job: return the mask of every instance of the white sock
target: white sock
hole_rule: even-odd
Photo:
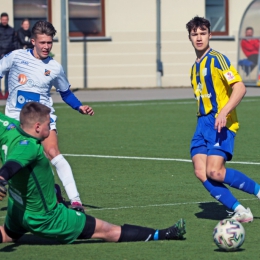
[[[57,173],[64,187],[68,197],[70,200],[71,201],[77,201],[81,203],[79,195],[73,175],[71,168],[69,164],[63,156],[64,155],[60,154],[51,160],[52,165],[55,166],[56,170]]]
[[[237,206],[234,211],[237,212],[247,211],[245,207],[240,204],[240,205]]]
[[[256,195],[259,200],[260,198],[260,189],[259,191]]]

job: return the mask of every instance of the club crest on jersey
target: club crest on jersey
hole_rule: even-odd
[[[46,70],[46,68],[44,74],[46,76],[50,76],[51,71],[50,70]]]
[[[26,76],[27,75],[21,74],[19,74],[18,77],[18,82],[22,85],[26,84],[27,80],[28,80]]]
[[[16,128],[15,124],[12,123],[8,125],[7,130],[10,130]]]
[[[235,78],[232,72],[230,71],[228,71],[228,72],[224,74],[224,75],[228,82],[229,81],[230,81],[234,79]]]

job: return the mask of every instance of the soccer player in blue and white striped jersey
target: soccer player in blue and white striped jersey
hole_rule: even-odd
[[[43,141],[44,150],[46,155],[54,166],[70,200],[72,208],[77,210],[84,211],[70,166],[59,150],[56,129],[56,117],[50,92],[51,88],[54,86],[61,96],[64,102],[76,110],[83,114],[90,115],[94,115],[92,108],[81,103],[70,90],[70,85],[61,65],[49,56],[53,43],[53,38],[57,32],[52,24],[46,21],[39,21],[32,27],[32,39],[33,49],[22,49],[11,52],[3,57],[0,61],[0,77],[3,77],[9,70],[9,96],[6,103],[5,114],[8,116],[19,120],[19,115],[22,108],[25,104],[31,101],[39,102],[51,109],[51,131],[49,137]]]
[[[197,117],[198,117],[196,130],[191,141],[190,152],[194,168],[195,175],[202,183],[212,196],[233,211],[232,217],[240,222],[253,222],[253,215],[248,207],[247,210],[232,194],[225,184],[251,194],[253,194],[260,198],[260,185],[241,172],[237,170],[225,167],[225,162],[231,160],[233,155],[234,143],[235,138],[239,125],[236,112],[236,108],[246,93],[246,89],[239,74],[226,56],[210,48],[209,43],[211,36],[210,27],[210,23],[207,19],[196,16],[186,24],[189,35],[189,39],[194,47],[197,58],[191,69],[191,83],[195,97],[198,103]]]

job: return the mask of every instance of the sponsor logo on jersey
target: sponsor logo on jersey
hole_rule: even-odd
[[[3,126],[8,126],[9,125],[9,121],[3,121]]]
[[[212,95],[211,93],[205,94],[200,94],[202,93],[203,85],[199,82],[195,91],[195,95],[196,95],[195,99],[199,100],[200,98],[204,99],[202,98],[209,98],[209,100],[212,96]]]
[[[51,71],[50,70],[46,70],[46,68],[44,74],[46,76],[50,76]]]
[[[196,98],[198,101],[201,97],[202,99],[206,98],[210,99],[212,96],[212,94],[210,93],[206,94],[202,94],[196,97]]]
[[[18,77],[18,82],[22,85],[26,84],[27,80],[28,80],[26,76],[27,75],[21,74],[19,74]]]
[[[23,109],[21,108],[27,103],[32,101],[39,102],[40,100],[40,94],[32,92],[25,91],[19,90],[18,89],[17,96],[17,100],[16,105],[15,107],[19,109]]]
[[[79,216],[81,216],[81,213],[77,211],[76,210],[76,214]]]
[[[22,60],[21,63],[27,65],[30,63],[24,60]]]
[[[232,72],[230,71],[228,71],[228,72],[224,74],[224,75],[228,82],[229,81],[230,81],[234,79],[235,78]]]
[[[19,144],[22,145],[28,145],[29,143],[29,141],[27,140],[22,140],[22,142],[21,140]]]
[[[196,89],[196,95],[197,93],[201,94],[202,90],[203,87],[201,83],[199,82]]]
[[[16,128],[15,124],[12,123],[8,125],[7,130],[10,130]]]
[[[25,99],[24,96],[20,95],[19,95],[17,99],[17,101],[21,104],[25,103]]]
[[[205,68],[202,70],[203,76],[207,76],[207,68]]]

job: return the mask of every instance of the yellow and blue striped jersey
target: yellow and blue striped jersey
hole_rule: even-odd
[[[200,116],[206,115],[212,112],[216,117],[221,110],[226,104],[229,100],[232,90],[231,84],[242,81],[241,77],[237,71],[226,56],[212,49],[210,49],[206,54],[199,62],[195,62],[191,69],[191,82],[194,92],[195,98],[198,102],[198,110],[197,115]],[[234,132],[238,130],[239,126],[235,108],[227,117],[227,128]]]

